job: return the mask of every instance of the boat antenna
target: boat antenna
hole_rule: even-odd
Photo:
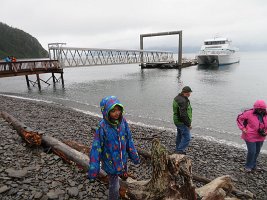
[[[220,36],[219,32],[218,34],[217,32],[214,37],[214,39],[221,37]]]

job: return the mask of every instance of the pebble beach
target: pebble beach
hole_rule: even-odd
[[[0,156],[0,199],[4,200],[25,199],[83,199],[98,200],[107,199],[108,190],[107,186],[99,181],[92,183],[88,181],[86,173],[81,172],[80,169],[65,162],[59,157],[52,153],[49,154],[43,151],[42,147],[29,147],[5,120],[0,117]],[[92,140],[95,128],[100,118],[76,111],[58,104],[9,97],[0,95],[0,111],[4,111],[15,117],[18,120],[36,131],[39,131],[52,136],[61,141],[72,140],[91,147]],[[258,166],[266,170],[265,171],[250,173],[244,172],[243,167],[246,155],[246,150],[210,141],[194,136],[190,144],[187,154],[192,160],[193,164],[193,173],[210,179],[214,179],[223,175],[230,175],[236,188],[243,192],[247,190],[255,194],[257,199],[263,200],[267,200],[267,154],[260,154],[258,161]],[[151,140],[143,138],[152,138],[156,135],[170,152],[174,152],[175,144],[175,133],[159,129],[156,129],[130,124],[133,138],[136,146],[149,151],[151,147]],[[149,161],[143,160],[140,165],[134,165],[129,161],[129,170],[140,180],[149,179],[152,171]],[[201,186],[201,183],[195,182],[196,187]]]

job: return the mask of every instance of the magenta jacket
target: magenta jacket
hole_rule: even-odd
[[[251,110],[247,110],[242,113],[238,115],[237,120],[237,124],[240,130],[242,130],[242,133],[241,138],[248,142],[253,142],[264,141],[266,137],[262,136],[261,137],[258,133],[258,129],[260,128],[264,128],[266,133],[267,131],[267,116],[266,114],[263,118],[263,122],[265,123],[260,123],[260,122],[257,115],[255,114],[254,113],[254,109],[249,109]],[[247,130],[245,134],[243,130]]]

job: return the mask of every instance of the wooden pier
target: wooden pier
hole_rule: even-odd
[[[0,61],[0,78],[8,77],[19,76],[25,75],[27,85],[29,88],[31,83],[34,87],[36,83],[37,84],[40,91],[41,87],[41,81],[49,85],[51,85],[47,82],[52,78],[54,85],[59,80],[55,77],[55,73],[61,74],[60,75],[63,87],[64,86],[63,71],[58,60],[52,60],[45,58],[43,59],[24,59],[18,60],[15,62],[10,62]],[[52,75],[49,79],[45,81],[40,78],[39,74],[43,74],[45,73],[51,73]],[[36,75],[36,81],[32,81],[29,79],[29,75]]]

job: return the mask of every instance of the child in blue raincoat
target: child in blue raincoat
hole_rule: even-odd
[[[140,159],[134,144],[128,124],[123,116],[123,112],[124,110],[123,106],[118,99],[114,96],[109,96],[102,99],[100,103],[101,110],[103,117],[100,122],[95,134],[90,154],[90,160],[89,167],[88,176],[90,180],[94,180],[97,176],[100,170],[100,161],[102,161],[102,166],[104,170],[109,176],[109,200],[117,200],[119,197],[119,175],[127,174],[127,161],[128,157],[132,160],[134,164],[140,163]]]

